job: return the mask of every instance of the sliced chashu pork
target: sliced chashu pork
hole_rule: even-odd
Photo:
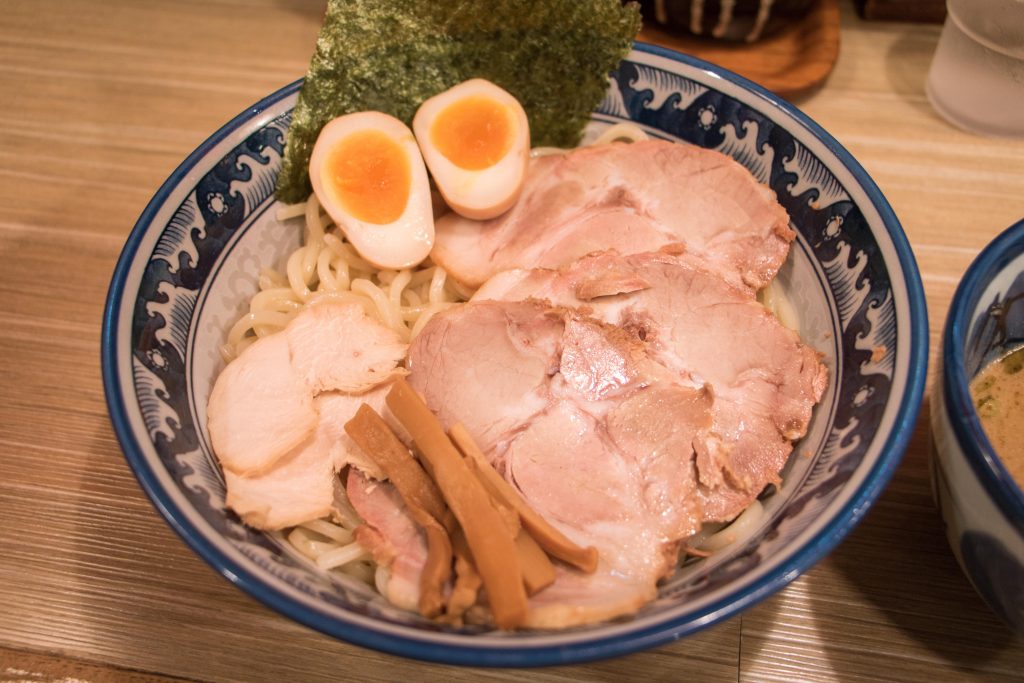
[[[348,436],[343,425],[353,417],[361,404],[366,403],[389,418],[384,399],[389,386],[383,385],[358,396],[333,391],[319,394],[313,400],[317,415],[317,426],[311,435],[262,474],[242,476],[225,469],[226,505],[237,513],[250,526],[267,530],[281,529],[328,516],[332,513],[337,489],[342,486],[337,473],[347,465],[357,466],[373,476],[384,477],[379,469]]]
[[[768,187],[759,183],[744,167],[726,155],[692,145],[653,140],[627,144],[614,144],[581,148],[562,154],[532,158],[520,200],[511,210],[489,221],[475,221],[450,213],[438,220],[432,258],[459,281],[475,288],[495,274],[511,268],[562,267],[591,252],[614,248],[625,254],[650,251],[679,242],[729,280],[756,291],[770,282],[786,257],[794,233],[789,226],[789,216]]]
[[[702,441],[710,423],[711,394],[686,382],[667,378],[669,373],[646,356],[644,345],[614,329],[571,311],[536,302],[484,302],[467,304],[434,317],[409,348],[410,381],[446,427],[461,421],[498,471],[523,494],[525,501],[576,544],[598,548],[600,566],[592,575],[561,566],[557,582],[531,599],[527,627],[556,628],[604,620],[633,612],[655,596],[657,581],[673,570],[680,542],[697,531],[701,524],[693,444]],[[661,438],[674,447],[644,448],[650,438]]]
[[[208,427],[213,449],[223,467],[227,488],[227,503],[248,523],[262,529],[279,529],[323,516],[329,511],[334,492],[336,472],[347,462],[356,462],[373,472],[373,468],[342,429],[362,402],[374,402],[383,409],[383,390],[372,390],[396,374],[407,347],[394,332],[367,316],[360,305],[328,302],[304,308],[282,332],[257,340],[225,368],[214,385],[208,406]]]
[[[346,490],[349,501],[365,523],[356,529],[356,539],[372,553],[375,561],[387,571],[387,581],[381,586],[384,595],[393,605],[417,612],[420,594],[420,576],[428,554],[425,536],[411,516],[399,493],[392,484],[366,477],[356,467],[348,471]]]
[[[805,435],[812,411],[827,385],[827,370],[817,354],[746,292],[722,280],[698,259],[686,254],[649,253],[626,256],[608,252],[585,257],[562,271],[545,270],[511,271],[496,276],[476,293],[474,301],[543,299],[557,305],[587,308],[593,316],[645,340],[652,357],[681,377],[706,386],[714,395],[714,423],[707,444],[698,451],[697,462],[705,521],[728,521],[748,505],[768,483],[774,483],[792,450],[792,441]]]

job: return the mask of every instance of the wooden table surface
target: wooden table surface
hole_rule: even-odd
[[[121,247],[146,202],[176,165],[211,132],[251,103],[304,74],[319,26],[323,0],[7,0],[0,4],[0,180],[0,661],[0,680],[49,681],[160,680],[514,680],[523,672],[460,669],[407,661],[338,642],[285,619],[233,587],[195,556],[170,530],[143,495],[122,456],[108,421],[99,371],[101,311],[108,281]],[[911,445],[890,486],[862,524],[829,557],[775,596],[736,618],[680,642],[610,661],[530,671],[535,680],[909,680],[922,681],[1015,678],[1024,674],[1024,645],[992,618],[961,575],[946,544],[928,489],[927,402]],[[939,29],[935,26],[862,22],[848,1],[843,4],[840,58],[825,86],[794,101],[845,145],[873,176],[900,218],[918,259],[927,296],[934,368],[939,330],[956,283],[980,247],[1024,214],[1024,142],[987,139],[957,131],[932,112],[922,88]]]

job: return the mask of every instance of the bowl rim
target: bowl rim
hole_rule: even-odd
[[[969,334],[974,311],[991,279],[1012,260],[1024,254],[1024,218],[1007,228],[981,250],[968,267],[953,296],[942,338],[943,366],[942,389],[947,399],[946,412],[958,445],[978,480],[1009,523],[1024,537],[1024,489],[1013,478],[996,453],[982,426],[970,394],[964,348]]]
[[[529,667],[590,662],[645,650],[703,630],[757,604],[785,587],[831,552],[864,517],[894,475],[915,429],[925,388],[929,339],[926,302],[917,263],[898,218],[872,178],[843,146],[810,117],[774,93],[722,67],[668,48],[636,41],[634,51],[665,58],[747,91],[770,109],[779,110],[824,145],[859,184],[885,226],[903,276],[909,319],[907,334],[909,349],[906,381],[891,431],[879,449],[879,456],[853,496],[813,538],[761,580],[708,606],[703,616],[685,621],[665,620],[625,634],[599,636],[585,643],[523,646],[515,649],[486,646],[452,647],[410,636],[383,633],[339,620],[301,604],[265,582],[260,575],[221,552],[194,527],[160,485],[131,429],[119,380],[117,350],[118,315],[124,294],[124,285],[147,227],[175,187],[188,176],[190,169],[214,147],[247,122],[301,87],[301,78],[268,95],[227,122],[184,159],[155,193],[129,234],[115,268],[105,302],[101,341],[101,367],[108,411],[117,438],[136,479],[158,512],[187,545],[224,578],[270,607],[297,622],[344,641],[391,654],[446,664],[494,667]]]

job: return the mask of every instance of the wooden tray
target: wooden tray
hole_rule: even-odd
[[[647,20],[638,37],[643,41],[677,50],[727,68],[784,97],[789,97],[803,93],[822,83],[831,71],[838,56],[840,40],[840,14],[837,0],[819,0],[801,20],[764,39],[751,44],[734,43],[669,31]]]

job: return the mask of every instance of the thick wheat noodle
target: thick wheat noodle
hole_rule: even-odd
[[[295,312],[280,311],[272,310],[258,310],[253,312],[252,325],[253,331],[257,337],[263,337],[274,333],[283,329],[294,316]]]
[[[329,521],[325,519],[311,520],[294,527],[285,537],[289,544],[305,556],[312,560],[322,569],[340,571],[368,584],[373,584],[374,570],[370,563],[371,558],[365,548],[354,541],[354,529],[362,522],[346,499],[337,501],[338,513],[338,522]]]
[[[429,263],[418,268],[399,271],[377,269],[359,256],[352,247],[336,234],[326,231],[330,224],[321,212],[314,195],[306,203],[281,209],[279,219],[302,216],[305,221],[305,243],[290,254],[283,274],[268,268],[260,269],[259,290],[249,301],[249,310],[234,323],[221,350],[224,359],[228,362],[258,338],[278,332],[304,307],[324,300],[345,301],[360,304],[368,314],[394,330],[407,342],[420,331],[433,315],[458,301],[468,299],[473,293],[457,286],[441,268]]]
[[[596,146],[617,141],[621,141],[630,143],[649,139],[647,133],[636,124],[629,122],[620,122],[605,129],[593,140],[586,146]],[[550,147],[537,147],[530,150],[530,156],[533,158],[568,153],[572,148]]]
[[[404,342],[408,341],[410,336],[408,328],[403,325],[401,315],[398,307],[394,306],[386,294],[376,285],[369,280],[363,279],[352,280],[351,287],[352,291],[365,295],[373,301],[377,308],[378,318],[387,326],[398,331]]]
[[[379,270],[360,256],[351,245],[343,241],[336,235],[332,233],[325,233],[322,238],[326,246],[339,257],[344,258],[349,267],[369,273]]]
[[[328,253],[333,254],[330,262],[333,270],[335,285],[340,290],[346,290],[350,288],[351,281],[352,277],[350,264],[344,255],[338,255],[328,247]],[[334,238],[334,235],[325,235],[325,244],[328,237]]]
[[[416,288],[431,281],[437,268],[435,265],[418,271],[413,273],[409,285],[410,288]]]
[[[250,299],[249,311],[241,316],[230,329],[221,351],[225,360],[229,361],[257,338],[280,331],[302,307],[324,299],[327,294],[347,294],[334,299],[358,302],[370,313],[397,332],[408,341],[425,326],[432,316],[454,302],[466,300],[474,293],[449,278],[444,270],[429,262],[414,270],[395,271],[378,269],[364,259],[338,234],[332,233],[329,218],[323,213],[315,195],[311,195],[305,203],[279,208],[277,218],[282,221],[302,217],[305,225],[304,243],[287,257],[283,274],[268,268],[261,269],[258,280],[259,292]]]
[[[718,551],[732,544],[738,539],[747,537],[761,520],[763,515],[763,504],[756,499],[734,520],[723,528],[710,534],[700,533],[687,543],[700,551],[705,551],[711,553]]]
[[[446,279],[446,271],[441,268],[436,268],[430,282],[428,301],[433,304],[439,303],[443,301],[443,292]]]
[[[296,526],[287,536],[289,542],[304,554],[314,559],[323,553],[337,548],[340,545],[332,539],[325,541],[317,540],[310,536],[305,527],[301,526]]]
[[[405,307],[403,311],[403,319],[408,320],[414,320],[419,316],[436,306],[430,303],[424,304],[418,303],[416,304]],[[411,293],[415,296],[414,292]]]
[[[431,304],[416,320],[412,328],[410,336],[411,338],[415,338],[432,317],[437,313],[451,305],[452,304]]]
[[[288,543],[300,553],[313,561],[322,569],[340,571],[367,584],[373,584],[375,568],[370,565],[371,558],[365,548],[354,541],[354,530],[362,521],[346,499],[336,500],[336,522],[320,519],[307,521],[295,527],[284,536]]]
[[[416,291],[407,287],[402,293],[403,298],[408,302],[406,307],[415,307],[420,305],[422,301]],[[405,312],[403,312],[403,317],[405,317]]]
[[[594,145],[606,144],[616,141],[623,141],[634,142],[646,140],[650,137],[643,130],[636,125],[631,123],[618,123],[606,129],[596,138],[589,144]]]
[[[341,547],[325,551],[316,557],[315,562],[322,569],[331,569],[342,566],[363,558],[369,556],[369,552],[363,545],[356,541]]]
[[[800,320],[798,312],[786,295],[780,283],[776,278],[758,293],[758,298],[767,309],[772,312],[783,325],[792,330],[799,331]]]
[[[339,282],[337,277],[332,269],[333,253],[327,249],[323,249],[318,253],[316,271],[320,291],[324,289],[334,291],[345,288]]]
[[[397,273],[389,284],[388,291],[388,295],[392,305],[396,310],[401,308],[401,294],[411,281],[412,275],[410,269],[405,269]]]
[[[284,327],[290,318],[287,314],[276,311],[261,311],[247,314],[237,321],[228,334],[228,345],[234,348],[242,348],[255,340],[255,336],[247,341],[243,336],[248,329],[253,329],[257,336],[265,336],[265,329],[279,329]]]
[[[271,268],[263,267],[260,271],[258,279],[258,285],[260,290],[271,289],[271,288],[280,287],[289,288],[288,282],[286,277]]]
[[[366,549],[352,539],[351,531],[337,526],[338,533],[333,533],[322,527],[312,529],[308,525],[304,524],[292,529],[286,537],[289,543],[303,554],[311,559],[322,569],[331,569],[368,557]],[[310,530],[329,540],[321,541],[311,537],[309,533]],[[334,526],[323,520],[321,525]],[[344,539],[346,534],[349,540],[338,540]]]
[[[286,274],[289,285],[301,301],[306,301],[312,293],[309,287],[314,268],[307,268],[307,254],[318,247],[314,245],[306,245],[293,252],[287,261]]]
[[[309,201],[290,205],[283,205],[277,210],[276,217],[278,221],[282,221],[304,215],[309,203]]]
[[[475,292],[475,290],[464,285],[453,278],[446,280],[448,285],[455,293],[459,298],[459,299],[464,301],[470,299]]]
[[[302,303],[295,298],[293,290],[286,287],[275,287],[258,292],[251,300],[250,305],[251,310],[259,309],[264,310],[277,310],[281,312],[296,311],[302,307]]]
[[[320,519],[303,522],[299,526],[324,536],[339,544],[346,544],[351,542],[354,537],[352,530],[340,525]]]
[[[307,235],[307,243],[316,241],[324,234],[324,225],[320,216],[320,204],[318,199],[315,194],[311,194],[307,200],[304,212]]]
[[[315,305],[320,302],[328,301],[335,302],[359,304],[369,316],[375,317],[377,314],[377,308],[375,304],[371,299],[367,297],[349,290],[327,291],[321,291],[317,290],[310,298],[305,306]]]

